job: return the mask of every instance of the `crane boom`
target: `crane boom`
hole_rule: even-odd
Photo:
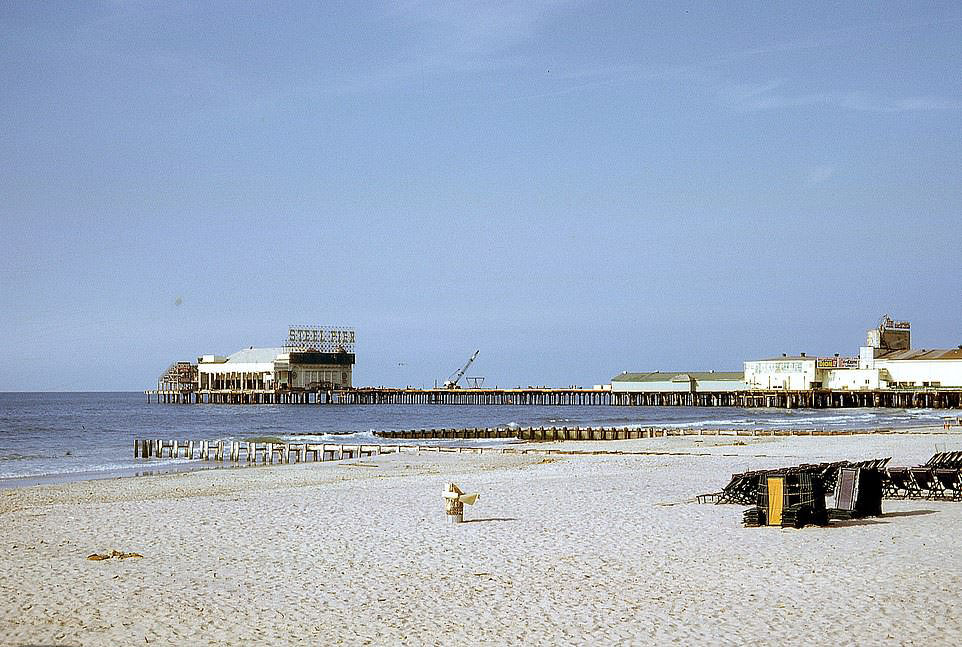
[[[481,351],[478,348],[467,361],[464,366],[450,376],[443,386],[448,389],[455,389],[460,388],[458,384],[461,378],[464,376],[468,369]]]

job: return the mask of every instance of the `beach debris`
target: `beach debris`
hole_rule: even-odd
[[[95,553],[87,556],[86,560],[96,561],[100,561],[114,558],[118,559],[139,558],[143,558],[142,554],[130,552],[130,553],[113,550],[108,553]]]
[[[447,519],[450,523],[461,523],[463,520],[463,514],[464,504],[473,505],[479,497],[478,493],[465,494],[455,483],[448,483],[445,488],[443,494]]]

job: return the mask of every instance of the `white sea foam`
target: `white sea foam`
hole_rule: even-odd
[[[188,465],[199,462],[185,458],[169,458],[167,459],[150,459],[150,461],[128,462],[86,462],[75,464],[40,464],[28,470],[0,470],[0,479],[34,478],[59,475],[82,474],[88,473],[92,474],[116,472],[126,472],[140,470],[156,470],[163,467]]]

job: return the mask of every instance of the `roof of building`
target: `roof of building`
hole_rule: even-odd
[[[227,363],[273,363],[277,356],[287,351],[282,348],[252,348],[240,350],[228,356]]]
[[[913,349],[889,351],[879,355],[876,359],[891,360],[962,360],[962,348],[956,348],[952,349]]]
[[[792,360],[796,361],[807,360],[815,361],[818,357],[814,355],[788,355],[758,359],[748,361],[783,361]]]
[[[654,371],[645,373],[623,373],[612,378],[612,382],[650,382],[673,381],[682,381],[686,379],[694,379],[701,382],[716,381],[735,381],[744,379],[744,373],[740,371],[736,372],[706,371],[688,371],[670,372]]]

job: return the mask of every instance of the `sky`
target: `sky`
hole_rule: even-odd
[[[882,314],[912,321],[916,348],[962,345],[962,229],[962,8],[958,3],[556,2],[481,3],[379,2],[0,2],[0,391],[149,389],[172,361],[283,343],[289,324],[352,325],[358,333],[354,385],[434,385],[481,350],[468,375],[485,376],[485,386],[596,385],[623,371],[739,370],[745,360],[797,352],[852,355]]]

